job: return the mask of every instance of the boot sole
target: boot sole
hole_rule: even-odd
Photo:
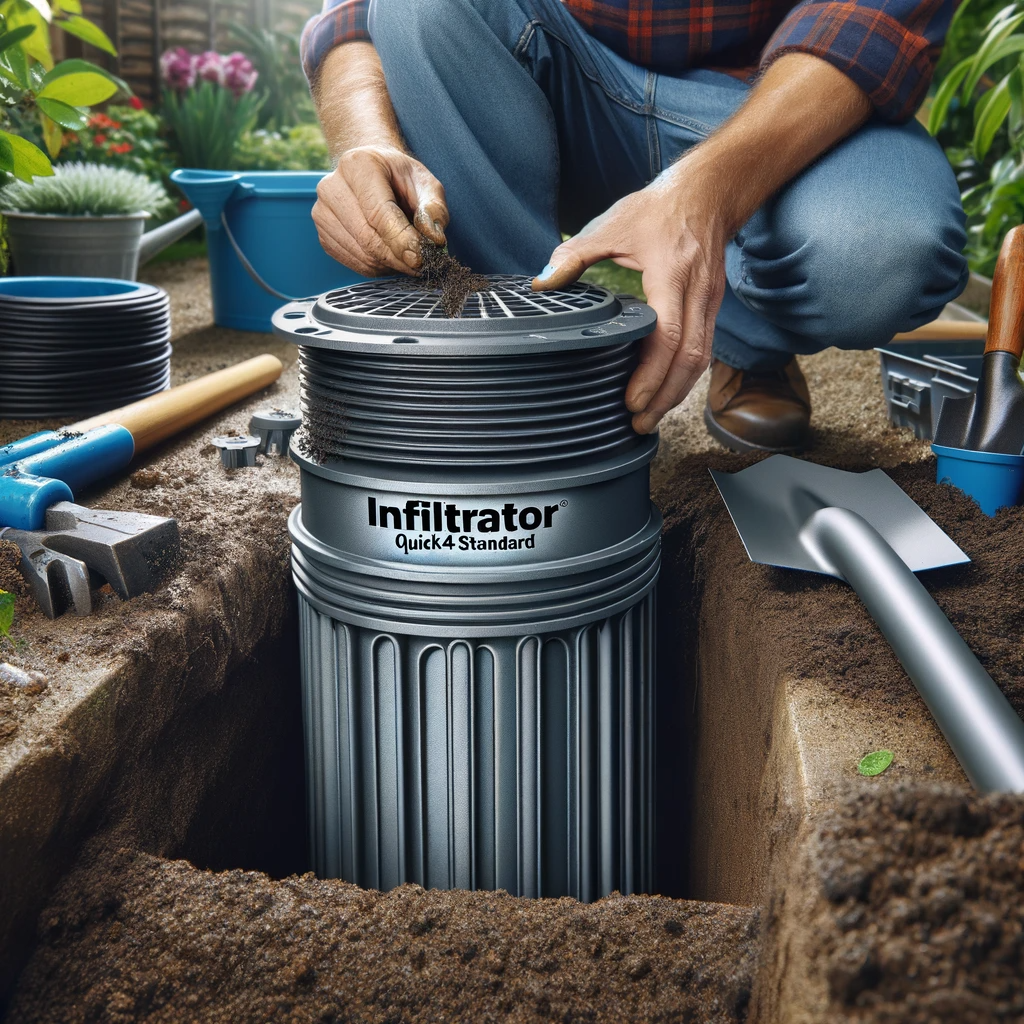
[[[741,453],[756,452],[764,452],[784,454],[801,452],[807,449],[810,443],[809,436],[801,443],[792,446],[776,447],[755,444],[739,437],[724,429],[714,418],[709,406],[704,407],[704,421],[709,434],[723,446],[733,451]]]

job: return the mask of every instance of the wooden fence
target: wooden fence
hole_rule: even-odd
[[[227,52],[245,47],[227,31],[229,25],[236,23],[258,28],[271,28],[298,36],[307,18],[321,7],[321,0],[83,0],[83,13],[104,29],[118,50],[118,57],[114,58],[61,33],[59,56],[84,56],[105,66],[126,80],[140,98],[150,102],[160,95],[159,57],[166,49],[183,46],[194,53],[209,49]]]

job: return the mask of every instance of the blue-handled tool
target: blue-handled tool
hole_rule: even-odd
[[[123,408],[58,431],[42,431],[0,448],[0,540],[15,543],[21,551],[21,569],[44,613],[52,618],[69,610],[84,616],[92,611],[92,588],[104,580],[125,600],[151,589],[175,558],[180,540],[176,520],[129,512],[88,510],[72,503],[74,492],[126,468],[134,455],[275,381],[281,373],[282,363],[273,356],[263,355]]]
[[[283,364],[274,356],[262,355],[119,409],[58,431],[42,431],[0,448],[0,526],[35,532],[44,528],[47,508],[58,502],[74,500],[74,492],[128,467],[134,455],[272,383],[280,376]]]
[[[135,454],[135,443],[130,430],[118,424],[108,424],[80,434],[63,431],[46,431],[32,435],[0,449],[0,525],[23,530],[37,530],[43,527],[46,511],[54,503],[73,500],[75,491],[127,467]]]

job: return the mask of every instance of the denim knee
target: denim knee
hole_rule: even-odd
[[[408,64],[410,71],[414,67],[409,58],[430,58],[438,43],[445,44],[445,49],[450,50],[451,25],[459,10],[465,7],[465,0],[371,0],[368,15],[368,28],[371,39],[383,60],[390,54]]]
[[[965,241],[962,214],[944,219],[898,216],[895,210],[889,219],[815,217],[803,224],[789,223],[784,232],[774,231],[759,238],[756,230],[737,239],[740,251],[738,280],[731,282],[740,301],[775,324],[817,343],[844,348],[864,348],[883,343],[895,334],[927,322],[962,291],[969,271],[961,251]]]
[[[465,17],[477,12],[480,0],[371,0],[368,15],[368,28],[371,39],[383,60],[387,54],[402,61],[404,70],[414,73],[416,60],[426,60],[430,65],[457,71],[461,62],[471,58],[460,48],[458,27]]]

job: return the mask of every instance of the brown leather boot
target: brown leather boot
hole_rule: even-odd
[[[711,363],[711,380],[704,417],[708,432],[726,447],[738,452],[755,451],[788,452],[799,451],[806,447],[810,438],[809,426],[811,405],[806,381],[794,357],[784,367],[774,370],[743,370],[734,368],[716,359]]]

